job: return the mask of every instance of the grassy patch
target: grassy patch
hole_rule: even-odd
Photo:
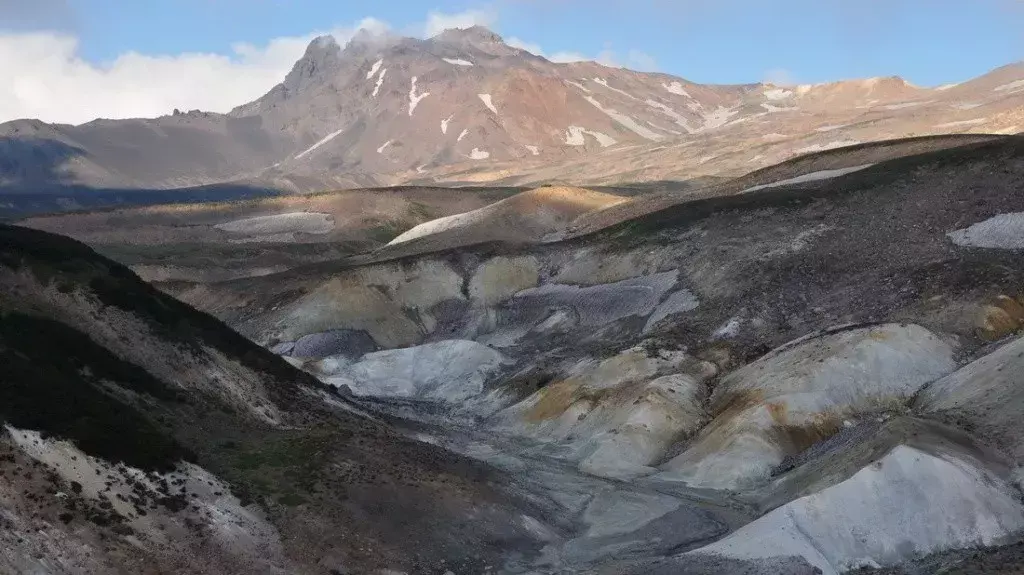
[[[411,217],[419,221],[428,221],[436,218],[434,211],[430,206],[420,202],[413,201],[410,206],[409,213]]]
[[[367,235],[371,240],[381,243],[386,243],[391,241],[410,227],[404,222],[389,220],[377,220],[373,226],[367,229]]]
[[[221,451],[218,457],[223,460],[217,465],[230,480],[244,500],[255,499],[274,502],[287,506],[302,505],[316,491],[325,462],[338,444],[348,439],[336,428],[325,427],[305,430],[275,430],[249,437],[237,444],[234,449]]]

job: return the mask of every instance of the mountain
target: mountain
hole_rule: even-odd
[[[316,38],[283,82],[258,99],[224,114],[189,111],[153,119],[97,120],[80,126],[52,125],[25,119],[0,125],[0,189],[12,207],[42,193],[70,196],[65,202],[150,202],[142,190],[166,200],[165,190],[182,191],[181,198],[232,197],[410,183],[525,185],[554,180],[577,185],[686,180],[709,176],[735,176],[806,153],[844,145],[918,135],[969,132],[1011,133],[1019,130],[1024,69],[1016,64],[963,84],[932,89],[916,87],[897,77],[784,87],[767,84],[732,86],[702,85],[664,74],[643,73],[586,62],[559,64],[509,46],[487,29],[475,27],[444,32],[428,40],[359,34],[343,47],[330,37]]]

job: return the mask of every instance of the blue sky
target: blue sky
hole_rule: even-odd
[[[188,68],[169,65],[200,55],[239,60],[238,43],[246,43],[254,53],[278,42],[277,60],[291,59],[296,47],[283,48],[285,41],[305,41],[311,33],[350,29],[365,18],[373,18],[400,33],[423,36],[429,13],[443,15],[442,22],[482,21],[506,37],[549,55],[597,58],[634,68],[653,69],[704,83],[743,83],[768,79],[807,83],[857,77],[900,75],[921,86],[961,81],[1024,57],[1024,2],[1017,0],[499,0],[485,2],[462,0],[379,0],[374,3],[342,0],[0,0],[0,73],[21,80],[21,95],[3,94],[13,88],[0,86],[0,122],[18,113],[45,116],[49,109],[74,103],[70,94],[58,95],[56,89],[90,94],[112,68],[143,97],[149,78],[132,80],[121,67],[135,55],[158,57],[146,61],[173,75],[188,75]],[[14,42],[46,33],[63,42],[61,52],[88,85],[79,90],[65,78],[46,78],[40,70],[18,68],[16,63],[4,61],[4,41],[10,54],[33,53]],[[278,61],[251,74],[254,91],[286,65]],[[143,113],[149,108],[127,101],[120,107]],[[206,74],[247,73],[245,67]],[[210,100],[207,107],[224,108],[224,102]],[[190,101],[191,95],[173,93],[172,97]],[[237,96],[227,85],[224,98]],[[81,114],[94,108],[81,103]]]

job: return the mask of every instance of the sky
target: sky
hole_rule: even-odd
[[[484,24],[517,46],[559,61],[592,59],[608,65],[673,74],[699,83],[813,83],[852,78],[898,75],[917,85],[932,86],[963,81],[1005,64],[1024,60],[1024,0],[464,0],[109,0],[0,0],[0,122],[23,117],[75,124],[98,118],[151,117],[168,113],[175,108],[223,112],[258,97],[280,81],[316,34],[332,33],[342,44],[359,28],[425,38],[447,28]]]

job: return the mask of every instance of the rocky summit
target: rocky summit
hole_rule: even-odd
[[[21,120],[0,126],[0,201],[13,221],[0,227],[0,573],[95,573],[467,575],[781,575],[1022,573],[1024,563],[1024,139],[1015,135],[1022,68],[1013,65],[956,86],[922,89],[896,77],[793,86],[709,86],[587,62],[560,65],[510,45],[488,29],[470,26],[419,39],[359,33],[343,46],[330,36],[315,38],[287,76],[267,94],[226,114],[181,112],[157,119],[101,120],[73,127]]]

